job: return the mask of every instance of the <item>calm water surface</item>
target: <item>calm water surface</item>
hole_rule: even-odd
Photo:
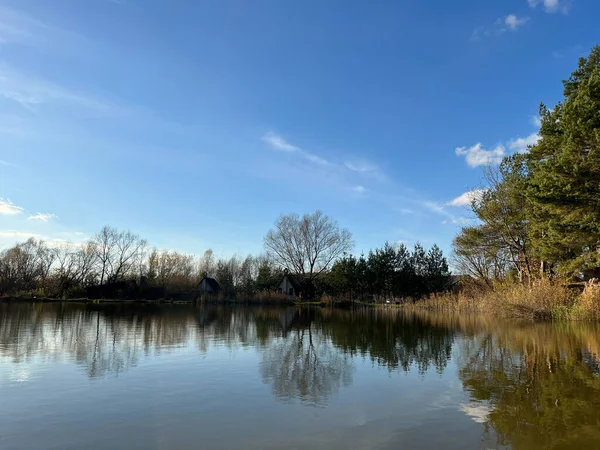
[[[600,328],[590,324],[537,324],[499,321],[485,318],[403,314],[395,310],[333,310],[110,305],[0,304],[0,449],[385,449],[600,448],[600,376],[599,372]]]

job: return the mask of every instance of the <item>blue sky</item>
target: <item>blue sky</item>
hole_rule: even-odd
[[[448,252],[453,236],[470,215],[464,206],[468,191],[482,187],[482,167],[537,140],[536,113],[540,102],[552,105],[562,97],[561,82],[599,39],[600,2],[593,0],[475,0],[341,1],[43,0],[0,0],[0,248],[34,235],[53,242],[82,241],[107,224],[137,232],[156,246],[198,254],[211,247],[219,256],[261,252],[263,237],[280,213],[324,211],[353,232],[357,253],[390,241],[437,243]]]

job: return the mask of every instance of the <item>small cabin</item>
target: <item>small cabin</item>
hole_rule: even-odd
[[[282,279],[277,286],[277,292],[284,294],[290,298],[290,299],[294,299],[298,297],[302,297],[302,286],[298,276],[290,274],[286,271]]]
[[[205,275],[200,282],[198,287],[201,294],[205,294],[218,295],[221,289],[219,284],[216,280]]]

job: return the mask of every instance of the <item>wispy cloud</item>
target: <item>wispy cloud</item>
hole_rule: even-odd
[[[477,143],[470,147],[459,147],[454,150],[458,156],[465,156],[466,161],[468,166],[472,167],[476,167],[484,165],[491,165],[500,163],[505,155],[505,148],[503,145],[499,145],[492,149],[486,150],[481,143]]]
[[[5,65],[0,65],[0,97],[13,101],[30,111],[37,112],[37,107],[44,104],[73,105],[80,107],[102,114],[108,114],[117,110],[116,106],[102,100],[97,99],[90,95],[79,93],[73,91],[43,80],[28,76]]]
[[[0,6],[0,46],[23,46],[41,48],[45,51],[79,57],[88,58],[95,54],[98,47],[96,43],[75,32],[61,28],[45,22],[22,11],[6,6]]]
[[[357,195],[362,196],[366,194],[367,190],[364,186],[361,185],[351,186],[350,190]]]
[[[529,17],[519,17],[514,14],[510,14],[506,16],[499,18],[492,24],[475,28],[471,35],[470,40],[475,41],[480,41],[487,38],[500,37],[508,31],[512,31],[513,32],[529,21]]]
[[[463,225],[470,222],[472,220],[469,218],[456,216],[450,212],[446,210],[445,205],[437,202],[429,201],[422,202],[422,206],[426,209],[436,214],[446,217],[441,223],[446,224],[450,223]]]
[[[302,155],[308,160],[316,164],[323,165],[329,165],[330,163],[326,160],[325,159],[313,154],[306,152],[302,152]]]
[[[29,216],[27,220],[35,220],[43,222],[47,222],[51,220],[52,219],[58,217],[54,214],[46,213],[37,213],[37,214]]]
[[[44,41],[42,37],[52,30],[41,22],[29,16],[7,7],[0,6],[0,44],[11,44],[34,45],[40,44]]]
[[[523,25],[529,21],[529,17],[522,17],[520,18],[513,14],[509,14],[511,15],[506,16],[504,22],[507,27],[512,31],[517,30],[517,28]]]
[[[9,200],[4,199],[0,198],[0,214],[7,215],[16,215],[21,214],[24,210],[23,208],[15,205]]]
[[[4,160],[0,160],[0,165],[11,167],[17,168],[18,167],[17,165]]]
[[[291,144],[284,140],[281,136],[277,135],[272,132],[267,132],[261,139],[269,144],[273,149],[289,152],[298,152],[302,149]]]
[[[379,166],[371,162],[361,158],[356,158],[352,159],[345,160],[344,166],[349,170],[365,176],[371,177],[376,179],[383,180],[386,178],[385,175]]]
[[[298,154],[308,161],[318,165],[330,165],[331,163],[322,157],[306,151],[299,147],[288,142],[282,137],[272,132],[267,132],[261,139],[274,149],[280,151]]]
[[[474,200],[479,200],[487,190],[483,189],[476,189],[471,191],[468,191],[455,198],[447,203],[447,205],[452,206],[459,207],[470,206]]]
[[[531,117],[530,120],[531,125],[537,128],[540,128],[541,126],[541,119],[540,117],[536,115]]]
[[[560,12],[563,14],[567,14],[571,6],[571,2],[566,0],[528,0],[528,3],[531,8],[535,8],[538,6],[543,6],[544,10],[548,13],[555,13]]]

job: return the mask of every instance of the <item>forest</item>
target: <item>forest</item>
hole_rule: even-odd
[[[564,82],[564,98],[551,109],[542,104],[539,109],[540,123],[539,140],[525,152],[507,156],[498,167],[488,167],[485,171],[486,186],[473,191],[471,208],[477,220],[475,224],[464,227],[454,240],[453,249],[458,271],[470,275],[491,287],[494,282],[510,280],[529,283],[540,278],[574,281],[600,278],[600,46],[595,46],[587,58],[580,58],[577,69]]]

